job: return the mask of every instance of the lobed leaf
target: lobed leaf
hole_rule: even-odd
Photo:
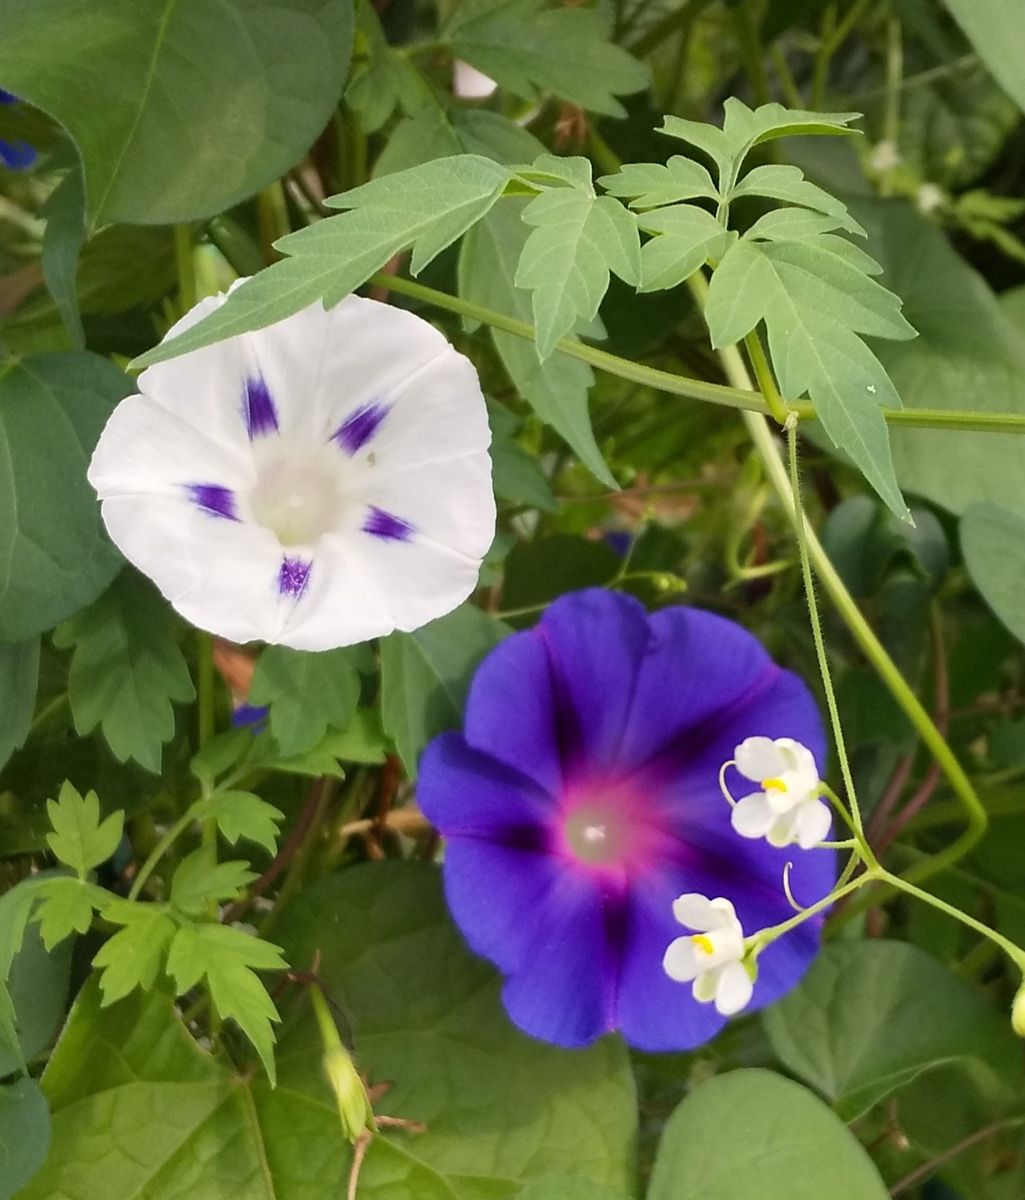
[[[552,353],[559,338],[573,331],[579,321],[593,320],[610,283],[610,270],[632,286],[640,282],[641,260],[636,218],[612,197],[596,197],[590,179],[590,167],[586,160],[553,160],[559,163],[570,186],[547,189],[526,205],[521,219],[533,228],[524,245],[514,280],[516,286],[531,289],[538,359],[544,360]],[[552,157],[543,155],[536,165],[548,166]]]
[[[60,647],[74,647],[67,686],[77,732],[84,736],[100,726],[111,749],[120,762],[130,757],[155,774],[161,770],[162,744],[174,736],[174,711],[171,703],[191,701],[196,695],[185,659],[175,639],[175,616],[146,578],[127,570],[97,602],[65,623],[55,632],[54,641]]]
[[[360,693],[360,679],[356,664],[358,652],[348,648],[315,653],[297,651],[281,646],[269,646],[263,650],[257,662],[249,692],[250,703],[270,706],[270,728],[283,756],[288,757],[305,752],[321,741],[328,728],[344,728],[354,716]]]
[[[99,980],[103,1007],[113,1004],[137,988],[148,990],[153,987],[164,963],[166,952],[177,927],[160,904],[123,901],[115,897],[108,900],[103,909],[104,919],[123,927],[106,941],[94,957],[92,965],[100,971]]]
[[[275,245],[287,257],[235,288],[222,306],[178,336],[137,358],[133,366],[144,367],[278,321],[321,299],[330,308],[364,282],[399,252],[413,247],[411,270],[415,274],[489,211],[501,195],[510,177],[509,169],[479,155],[454,155],[383,177],[331,199],[327,204],[352,210],[281,238]]]
[[[61,787],[58,800],[47,800],[47,813],[53,832],[47,835],[47,843],[54,855],[83,879],[91,869],[108,860],[117,848],[122,838],[124,819],[124,811],[116,811],[101,821],[99,801],[95,791],[89,790],[84,797],[66,780]]]
[[[91,926],[94,910],[102,908],[109,894],[103,889],[78,878],[57,876],[43,881],[38,888],[39,904],[32,918],[38,922],[43,943],[47,951],[53,950],[55,946],[73,933],[85,934]]]
[[[169,897],[172,907],[183,913],[196,916],[205,913],[211,903],[235,900],[248,883],[257,877],[250,869],[248,862],[237,860],[217,861],[212,847],[204,846],[186,856],[177,866],[172,877]]]
[[[272,1024],[281,1020],[276,1007],[256,974],[255,970],[281,970],[287,966],[278,947],[228,926],[205,924],[184,926],[175,933],[168,952],[167,970],[176,983],[179,994],[185,993],[205,978],[214,1005],[221,1016],[234,1021],[256,1049],[273,1086],[276,1080]]]
[[[611,195],[621,198],[632,198],[628,207],[639,210],[659,207],[697,198],[719,200],[719,194],[707,170],[697,162],[674,154],[665,164],[645,163],[624,164],[616,174],[599,177],[598,182]]]
[[[656,235],[643,245],[641,252],[641,291],[654,291],[677,287],[708,261],[721,258],[730,244],[736,239],[736,235],[726,229],[707,211],[689,203],[646,212],[637,219],[640,229]]]
[[[620,117],[626,112],[615,97],[639,91],[648,84],[648,72],[644,65],[610,40],[611,22],[601,10],[579,7],[550,7],[541,0],[460,0],[440,36],[455,54],[521,97],[532,100],[538,91],[548,91],[585,109]]]
[[[251,792],[227,790],[216,793],[193,806],[193,814],[197,820],[214,820],[222,836],[232,845],[244,838],[260,845],[271,854],[275,853],[279,831],[277,827],[284,818],[284,813]]]

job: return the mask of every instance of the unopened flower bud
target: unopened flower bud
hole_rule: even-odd
[[[1014,1031],[1018,1036],[1025,1037],[1025,978],[1021,983],[1012,1003],[1011,1014],[1011,1024]]]
[[[349,1053],[343,1047],[337,1046],[327,1050],[323,1058],[325,1071],[336,1100],[343,1130],[347,1138],[354,1143],[365,1130],[374,1130],[375,1126],[373,1114],[364,1084]]]

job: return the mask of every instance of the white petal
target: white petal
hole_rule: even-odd
[[[688,893],[680,896],[673,903],[673,913],[676,920],[686,927],[700,932],[704,932],[719,927],[721,923],[721,915],[708,897],[698,893]]]
[[[734,830],[744,838],[761,838],[765,836],[776,815],[764,793],[758,792],[741,798],[733,808],[731,814],[731,823]]]
[[[663,968],[669,977],[679,982],[690,982],[698,975],[699,969],[696,948],[691,937],[680,937],[671,942],[663,957]]]
[[[762,736],[754,736],[746,739],[735,748],[734,756],[737,768],[746,778],[759,782],[767,778],[778,777],[787,769],[788,763],[785,756],[772,739]]]
[[[495,80],[478,70],[467,62],[457,59],[453,65],[453,94],[463,99],[481,99],[489,97],[494,93],[498,86]]]
[[[810,849],[828,838],[831,825],[831,812],[829,807],[824,801],[814,800],[803,803],[797,811],[795,825],[798,844],[804,849]]]
[[[714,930],[729,930],[739,933],[741,927],[736,915],[734,906],[730,900],[724,897],[717,897],[710,901],[714,916],[714,924],[709,927]]]
[[[781,848],[791,844],[795,839],[795,828],[798,809],[777,815],[767,831],[766,838],[770,845]]]
[[[250,488],[255,477],[251,456],[241,440],[232,447],[201,434],[189,422],[146,397],[135,395],[126,398],[119,403],[105,425],[90,464],[88,478],[100,497],[160,495],[179,498],[188,484],[219,485],[237,491]]]
[[[745,1007],[750,1001],[753,991],[753,983],[743,964],[739,962],[732,962],[720,968],[715,995],[715,1007],[722,1016],[732,1016]]]
[[[179,613],[194,625],[238,642],[276,639],[291,610],[292,602],[281,598],[277,584],[283,553],[274,536],[263,528],[206,514],[187,501],[158,497],[135,498],[117,497],[103,501],[102,516],[110,535],[129,561],[150,577]]]
[[[725,967],[714,967],[699,974],[694,981],[692,992],[695,999],[703,1004],[712,1001],[717,994],[721,974],[723,970],[728,969],[729,964]]]

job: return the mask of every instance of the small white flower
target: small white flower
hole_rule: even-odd
[[[742,961],[744,954],[744,934],[732,903],[723,897],[712,899],[697,893],[680,895],[673,905],[674,917],[683,925],[698,932],[674,940],[666,950],[662,967],[673,980],[684,983],[693,982],[692,994],[697,1001],[704,1003],[713,1001],[720,1015],[731,1016],[749,1004],[753,990],[753,981]]]
[[[795,842],[803,849],[813,848],[828,836],[831,820],[829,806],[821,800],[821,784],[813,755],[804,745],[789,738],[749,737],[736,747],[733,762],[740,774],[759,785],[761,790],[742,797],[732,808],[731,820],[734,830],[746,838],[766,838],[772,846],[782,847]]]
[[[869,165],[871,170],[881,174],[894,169],[901,163],[902,159],[897,144],[890,140],[882,140],[873,146],[869,156]]]
[[[484,99],[492,95],[496,90],[498,86],[495,80],[478,70],[470,64],[462,60],[456,59],[453,65],[453,95],[463,99]]]
[[[495,527],[486,408],[475,370],[430,323],[394,307],[351,295],[328,312],[318,303],[268,328],[235,337],[147,369],[138,380],[139,393],[120,402],[103,431],[87,474],[102,500],[102,517],[113,541],[190,623],[238,642],[261,640],[314,651],[361,642],[397,630],[412,630],[452,610],[471,593]],[[220,307],[224,295],[200,301],[167,335],[173,337]]]
[[[917,206],[924,215],[934,211],[942,206],[946,198],[944,191],[937,184],[926,182],[919,187],[915,198]]]

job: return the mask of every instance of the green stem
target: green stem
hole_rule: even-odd
[[[800,486],[797,443],[797,422],[795,417],[787,428],[790,486],[794,504],[794,522],[810,624],[837,756],[849,806],[852,828],[868,867],[876,867],[874,856],[864,839],[863,825],[853,777],[850,766],[823,635],[809,553],[806,526]]]
[[[788,420],[788,406],[778,390],[760,338],[756,330],[752,330],[745,337],[744,341],[761,393],[766,400],[771,414],[778,423],[782,425]]]
[[[807,920],[835,904],[839,900],[859,889],[872,879],[877,877],[873,871],[868,872],[838,888],[817,902],[809,906],[793,917],[776,925],[760,930],[749,939],[753,949],[759,952],[767,945],[799,926]]]
[[[968,826],[955,841],[931,858],[911,868],[903,878],[912,881],[922,880],[941,871],[967,854],[983,835],[988,825],[988,817],[969,779],[929,714],[915,695],[864,617],[813,531],[805,530],[807,553],[819,580],[857,644],[900,706],[943,771],[962,807]],[[797,530],[798,512],[788,473],[780,456],[775,439],[764,417],[744,411],[743,418],[762,460],[769,480],[776,491],[788,518]],[[736,346],[724,348],[719,354],[727,377],[736,388],[752,388],[751,378]],[[691,286],[703,307],[708,285],[700,271],[691,279]]]
[[[176,266],[179,285],[179,307],[182,314],[191,310],[197,301],[193,257],[193,232],[190,224],[179,224],[174,227]]]
[[[684,35],[702,10],[710,4],[712,0],[690,0],[690,2],[674,8],[652,26],[631,45],[627,48],[635,57],[642,58],[660,46],[669,38],[678,32]]]
[[[128,894],[128,898],[131,902],[137,899],[157,864],[170,847],[187,829],[192,822],[191,809],[169,828],[156,844],[140,869],[134,881]]]
[[[557,343],[557,350],[615,376],[666,393],[753,413],[770,414],[769,404],[754,390],[716,384],[665,371],[626,359],[583,343],[564,338]],[[522,338],[534,341],[536,331],[532,325],[483,306],[386,272],[377,272],[369,282]],[[926,409],[902,410],[882,409],[887,424],[913,427],[999,433],[1025,433],[1025,414]],[[816,419],[816,409],[809,402],[789,404],[789,410],[803,420]]]

